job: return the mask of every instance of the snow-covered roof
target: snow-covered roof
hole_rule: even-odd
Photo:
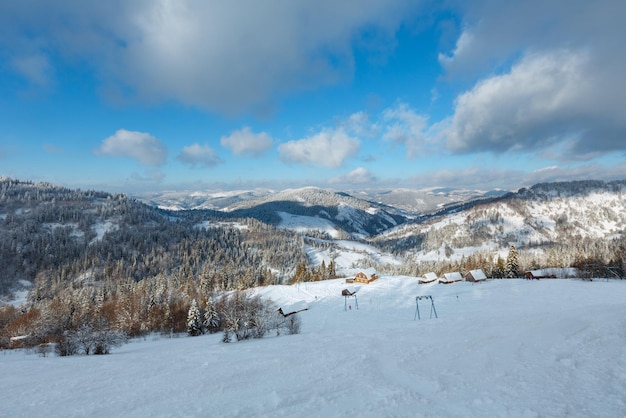
[[[464,279],[463,278],[459,272],[452,272],[448,273],[444,273],[445,280],[448,281],[461,281]]]
[[[309,309],[308,308],[308,303],[303,300],[299,301],[297,301],[291,304],[282,305],[280,308],[283,314],[283,315],[287,315],[298,312]]]
[[[368,276],[369,277],[373,277],[371,276],[376,275],[376,269],[374,268],[366,268],[368,269],[361,270],[359,270]]]
[[[423,277],[428,280],[432,281],[437,279],[438,278],[436,274],[433,272],[429,272],[425,274],[424,273]]]
[[[376,274],[376,270],[373,268],[367,268],[369,269],[359,270],[359,273],[357,273],[357,276],[361,273],[365,275],[368,279],[372,279]]]
[[[533,270],[528,271],[535,277],[547,277],[554,276],[557,278],[574,278],[580,276],[580,272],[576,268],[571,267],[567,268],[549,268]]]
[[[470,270],[470,273],[473,279],[476,280],[485,280],[486,278],[486,276],[482,269],[476,269],[474,270]]]

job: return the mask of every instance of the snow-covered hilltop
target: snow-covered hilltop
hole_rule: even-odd
[[[283,306],[305,301],[309,309],[299,313],[303,326],[300,334],[223,344],[221,334],[174,338],[150,337],[131,341],[107,356],[42,357],[22,351],[3,352],[0,356],[0,412],[11,417],[47,416],[52,417],[113,416],[136,417],[212,417],[342,417],[354,415],[366,417],[620,417],[626,415],[626,335],[624,331],[626,281],[539,280],[493,280],[474,285],[470,283],[419,285],[414,277],[384,276],[357,289],[359,310],[351,300],[351,309],[345,310],[341,291],[347,286],[343,280],[257,288],[257,293]],[[430,300],[419,300],[422,320],[414,320],[418,295],[431,295],[439,318],[430,317]]]
[[[528,249],[536,249],[548,257],[550,250],[566,245],[583,256],[592,252],[593,248],[624,239],[626,235],[626,181],[618,181],[609,183],[590,181],[542,184],[484,202],[469,202],[441,212],[429,218],[405,224],[378,236],[376,241],[389,251],[412,251],[418,257],[433,259],[449,258],[458,259],[481,251],[488,252],[505,250],[511,245]]]

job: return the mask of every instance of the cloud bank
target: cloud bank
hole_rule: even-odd
[[[450,79],[467,79],[469,73],[478,79],[470,89],[457,96],[454,106],[454,114],[437,125],[438,139],[453,153],[469,153],[477,151],[503,152],[520,150],[541,152],[557,145],[564,159],[587,159],[603,153],[626,150],[626,83],[621,82],[626,69],[626,54],[622,53],[624,36],[622,19],[626,14],[626,3],[619,1],[590,2],[579,0],[504,2],[486,0],[472,3],[456,2],[464,17],[464,27],[452,52],[440,55],[440,61]],[[493,75],[494,67],[501,70]],[[484,77],[485,71],[493,72]]]
[[[410,0],[363,0],[359,2],[338,2],[331,0],[299,1],[240,1],[154,0],[91,2],[30,0],[5,4],[0,17],[0,51],[4,50],[21,74],[36,83],[45,82],[48,73],[47,64],[52,56],[60,60],[58,65],[78,59],[89,63],[110,93],[128,94],[141,100],[156,101],[176,100],[184,104],[222,113],[231,113],[264,106],[281,96],[290,92],[327,85],[351,78],[354,70],[354,47],[385,49],[395,31],[415,7]],[[363,31],[367,31],[367,42],[360,42]]]

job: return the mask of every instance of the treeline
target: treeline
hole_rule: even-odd
[[[204,333],[224,332],[223,342],[230,342],[233,335],[237,340],[259,338],[271,332],[291,334],[299,332],[299,320],[297,316],[283,317],[272,302],[239,290],[232,292],[217,292],[213,277],[203,276],[196,280],[161,274],[141,281],[127,280],[107,280],[76,285],[63,289],[59,288],[55,296],[40,298],[37,292],[33,292],[26,305],[20,308],[9,306],[0,307],[0,348],[31,347],[43,347],[53,343],[59,355],[90,354],[107,354],[111,348],[122,343],[128,338],[154,333],[169,335],[184,333],[195,336]]]
[[[596,240],[585,238],[563,244],[548,244],[516,248],[515,267],[511,267],[508,254],[502,254],[502,252],[481,250],[468,255],[457,256],[454,249],[444,245],[439,260],[419,260],[419,256],[406,252],[400,264],[380,264],[372,257],[364,255],[358,264],[362,266],[374,267],[380,274],[414,276],[419,277],[428,272],[434,272],[441,277],[444,273],[453,272],[460,272],[463,276],[475,269],[482,269],[488,278],[522,277],[526,271],[547,268],[561,268],[572,267],[577,268],[583,278],[602,278],[608,275],[626,277],[626,238],[621,237],[605,240]]]

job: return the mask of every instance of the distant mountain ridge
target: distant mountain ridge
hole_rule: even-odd
[[[256,204],[279,200],[292,200],[299,195],[301,200],[314,204],[319,204],[314,195],[335,194],[339,197],[349,197],[375,205],[391,208],[408,216],[413,216],[436,211],[448,205],[471,200],[476,198],[497,197],[510,191],[497,189],[488,191],[465,189],[435,188],[419,189],[397,188],[378,189],[346,190],[339,191],[314,187],[302,187],[304,188],[282,190],[262,189],[226,191],[204,191],[198,190],[176,191],[167,191],[144,193],[137,193],[132,196],[151,205],[173,210],[209,209],[226,211],[235,209],[248,208]],[[353,203],[354,206],[362,206],[362,203]]]
[[[468,190],[458,190],[435,188],[421,190],[403,189],[368,190],[351,192],[337,191],[315,187],[305,187],[278,191],[264,189],[224,192],[219,191],[213,192],[192,191],[186,192],[163,192],[135,195],[138,199],[161,208],[177,210],[211,209],[239,217],[251,217],[276,226],[285,225],[285,217],[305,217],[316,218],[319,222],[302,220],[312,229],[322,230],[335,229],[335,233],[344,233],[351,237],[360,238],[376,235],[416,218],[444,210],[452,210],[463,204],[470,204],[477,199],[489,199],[507,192],[498,190],[487,192]]]

